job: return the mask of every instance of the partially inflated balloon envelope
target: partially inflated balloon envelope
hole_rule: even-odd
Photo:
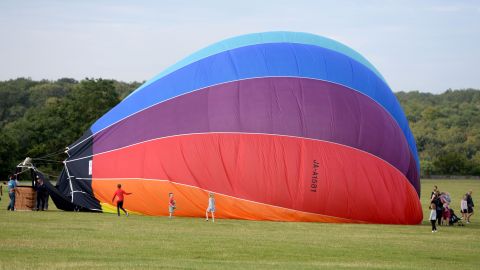
[[[177,203],[175,215],[195,217],[205,216],[209,192],[215,193],[218,218],[259,220],[415,224],[423,220],[420,202],[419,165],[415,141],[399,103],[383,77],[365,58],[353,50],[333,40],[311,34],[291,32],[268,32],[239,36],[216,43],[195,53],[174,65],[141,86],[94,123],[84,136],[70,146],[64,170],[57,186],[59,191],[74,208],[107,212],[113,209],[111,199],[119,182],[130,195],[126,197],[124,206],[130,211],[147,215],[168,215],[168,193],[173,192]],[[64,205],[61,209],[72,209]]]

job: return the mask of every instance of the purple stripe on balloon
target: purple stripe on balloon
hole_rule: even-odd
[[[94,138],[93,151],[98,153],[152,139],[181,134],[215,132],[235,132],[277,134],[324,140],[349,146],[368,152],[385,160],[405,174],[418,191],[419,183],[415,162],[404,136],[394,119],[379,105],[367,96],[343,86],[323,81],[304,78],[272,77],[243,80],[213,86],[168,100],[138,113],[96,134]]]

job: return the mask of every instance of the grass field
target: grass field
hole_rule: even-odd
[[[202,219],[153,217],[141,216],[119,217],[111,214],[78,213],[57,211],[39,212],[6,212],[8,197],[4,195],[0,207],[0,225],[2,233],[0,240],[0,269],[227,269],[434,269],[480,269],[480,214],[474,215],[471,224],[465,227],[440,227],[438,233],[432,235],[428,222],[415,226],[328,224],[317,223],[261,222],[234,220],[218,220],[214,223],[206,222]],[[422,205],[427,220],[427,199],[434,183],[443,191],[449,191],[452,196],[454,209],[458,211],[461,194],[470,189],[474,191],[473,198],[480,198],[480,180],[423,180],[422,185]]]

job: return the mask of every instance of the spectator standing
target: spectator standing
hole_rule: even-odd
[[[436,218],[439,226],[440,224],[441,226],[441,222],[443,211],[443,204],[440,196],[440,192],[437,190],[432,198],[431,203],[435,204],[436,214]]]
[[[430,208],[430,214],[429,219],[431,223],[432,227],[432,233],[438,232],[437,231],[436,224],[437,216],[436,205],[433,203],[432,202],[429,208]]]
[[[45,198],[46,188],[44,183],[42,179],[38,176],[37,175],[36,186],[35,184],[36,198],[36,211],[44,211],[45,209]]]
[[[6,184],[5,182],[1,183],[0,184],[0,202],[3,196],[3,185],[7,185]]]
[[[8,186],[8,190],[10,201],[10,202],[7,209],[8,210],[14,211],[15,209],[15,196],[17,184],[18,181],[15,180],[13,175],[10,175],[9,178]]]
[[[169,194],[169,218],[171,219],[173,216],[173,214],[176,208],[176,202],[174,198],[174,195],[171,191]]]
[[[214,216],[215,212],[215,202],[214,193],[210,193],[209,196],[208,202],[208,206],[206,212],[206,221],[210,220],[209,219],[209,211],[211,214],[212,218],[212,222],[216,221],[215,220]]]
[[[471,217],[474,213],[474,204],[472,196],[472,190],[471,190],[466,194],[467,196],[466,200],[467,202],[467,224],[470,223],[470,219]]]
[[[449,224],[450,219],[451,215],[450,209],[448,203],[444,203],[443,207],[442,220],[442,225],[444,226],[448,226]]]
[[[462,215],[462,220],[466,221],[467,219],[468,212],[467,199],[467,194],[464,194],[462,199],[461,202],[460,207]]]

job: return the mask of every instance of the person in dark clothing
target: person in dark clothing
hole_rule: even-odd
[[[472,196],[472,190],[471,190],[466,194],[467,208],[467,223],[470,223],[470,218],[474,213],[474,209],[473,211],[474,205],[474,204]]]
[[[49,193],[46,183],[45,185],[45,181],[48,181],[48,179],[45,179],[40,177],[41,180],[42,178],[43,186],[43,197],[44,205],[43,209],[46,211],[48,210],[49,194]]]
[[[440,197],[440,193],[437,189],[433,195],[431,201],[431,203],[435,204],[436,208],[436,218],[439,226],[440,224],[441,226],[441,218],[443,214],[443,204]]]
[[[44,184],[42,179],[37,176],[36,187],[35,185],[36,195],[36,211],[44,211],[45,207],[45,197],[46,189],[45,184]]]

